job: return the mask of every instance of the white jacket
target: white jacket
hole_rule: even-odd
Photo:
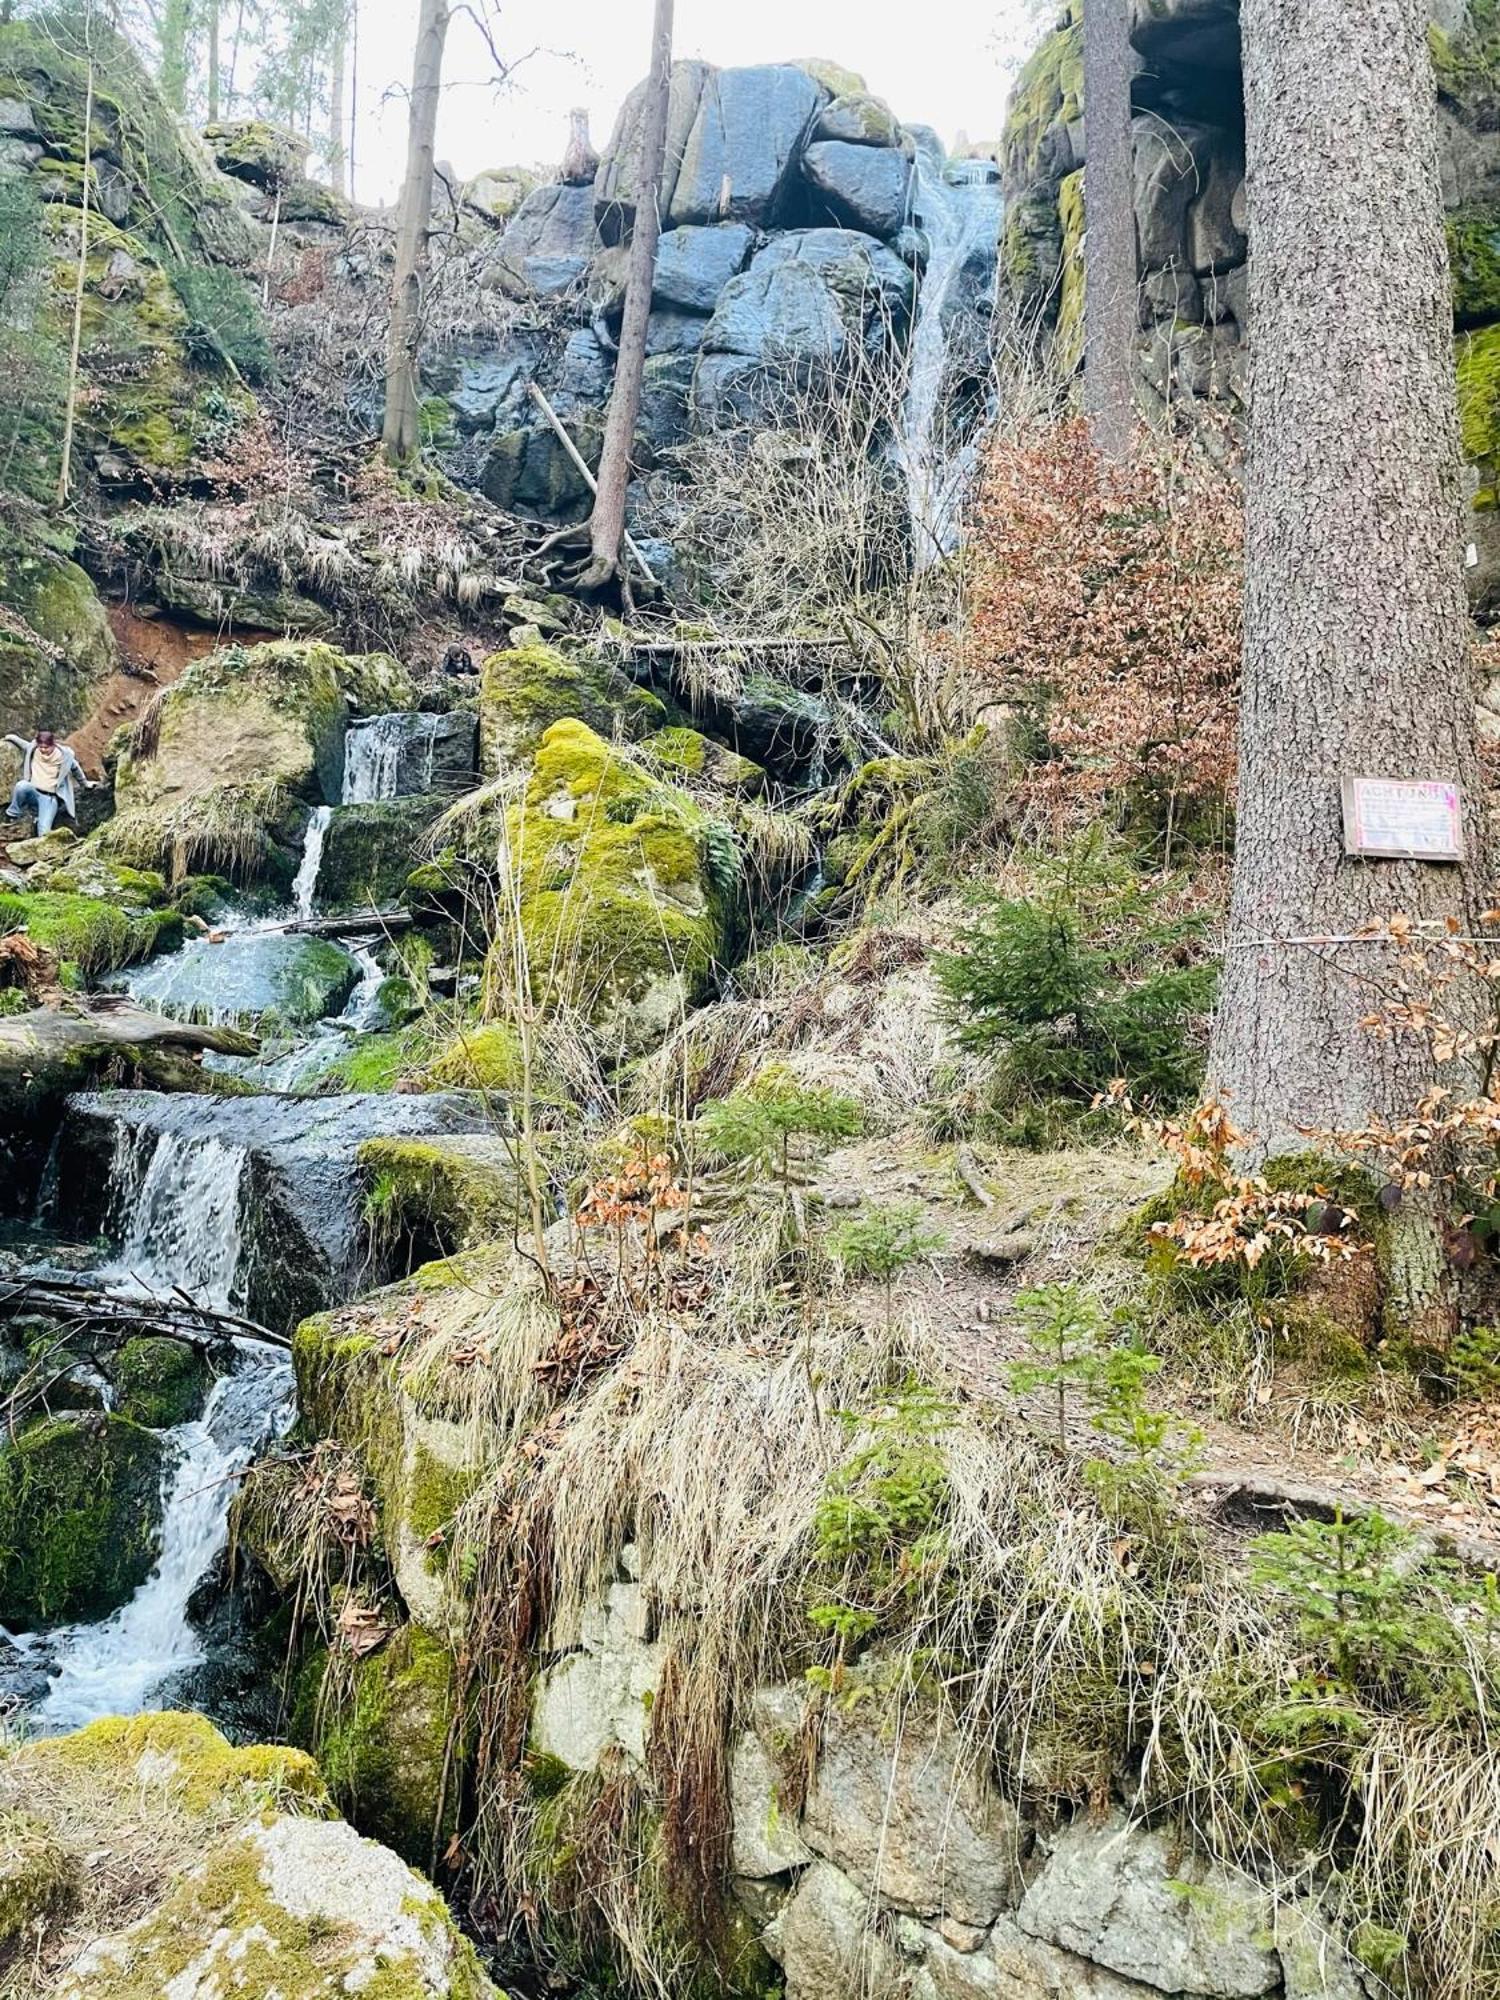
[[[69,817],[76,817],[76,804],[73,777],[75,773],[86,788],[93,788],[76,756],[69,746],[61,743],[62,765],[56,797]],[[28,739],[16,734],[9,734],[3,739],[21,751],[23,761],[20,783],[31,784],[33,760],[37,745],[35,739]]]

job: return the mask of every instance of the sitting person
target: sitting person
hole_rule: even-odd
[[[84,772],[71,748],[57,742],[53,729],[40,727],[32,740],[11,733],[3,739],[19,748],[23,759],[21,777],[12,792],[6,815],[10,820],[30,816],[35,818],[37,838],[46,837],[54,826],[59,807],[71,818],[76,818],[75,777],[88,789],[95,788]]]

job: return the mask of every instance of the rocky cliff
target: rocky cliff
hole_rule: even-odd
[[[1205,404],[1234,413],[1251,392],[1247,265],[1253,250],[1247,201],[1238,0],[1130,0],[1136,72],[1132,91],[1139,282],[1139,375],[1142,393],[1154,406]],[[1500,608],[1500,535],[1494,527],[1500,418],[1500,18],[1491,0],[1441,0],[1431,27],[1453,281],[1458,391],[1478,563],[1471,576],[1477,609],[1486,618]],[[1008,199],[1002,262],[1006,292],[1023,315],[1050,328],[1062,367],[1078,366],[1082,339],[1085,132],[1081,0],[1070,0],[1018,80],[999,152]]]

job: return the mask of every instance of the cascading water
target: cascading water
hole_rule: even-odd
[[[302,859],[292,885],[293,906],[299,920],[307,921],[314,915],[317,883],[327,831],[332,815],[332,807],[320,806],[314,809],[307,826]]]
[[[1001,192],[983,163],[946,165],[939,154],[924,146],[918,150],[913,179],[913,219],[927,240],[928,251],[910,344],[907,389],[895,455],[906,477],[915,566],[922,569],[956,546],[960,510],[974,465],[973,441],[953,436],[949,420],[952,365],[951,336],[965,288],[994,269],[1002,210]]]
[[[292,1414],[292,1373],[284,1355],[260,1342],[237,1342],[232,1367],[211,1388],[202,1417],[167,1434],[170,1449],[162,1489],[162,1543],[156,1565],[140,1588],[110,1619],[72,1627],[19,1641],[19,1651],[44,1658],[53,1680],[34,1717],[44,1728],[74,1728],[105,1714],[136,1712],[169,1676],[202,1660],[204,1650],[187,1614],[193,1591],[225,1544],[237,1479],[258,1451],[283,1429]],[[111,1187],[122,1247],[98,1275],[118,1290],[142,1295],[188,1293],[202,1304],[226,1311],[238,1309],[244,1250],[245,1150],[211,1135],[195,1138],[120,1124],[116,1131]]]

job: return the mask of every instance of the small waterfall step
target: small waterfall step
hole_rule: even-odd
[[[409,711],[382,714],[353,722],[346,733],[342,804],[366,804],[436,792],[460,792],[474,784],[477,765],[477,721],[473,714],[462,710],[439,714]]]

